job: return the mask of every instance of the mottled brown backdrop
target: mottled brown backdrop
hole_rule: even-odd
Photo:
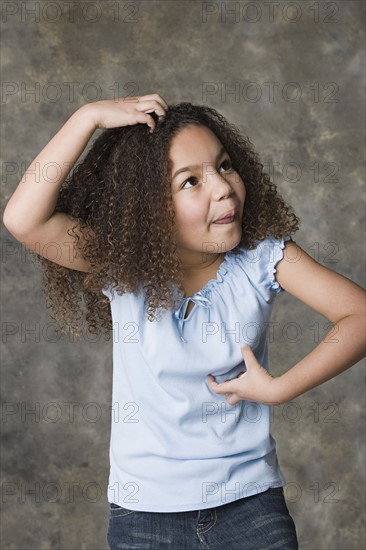
[[[2,198],[3,208],[30,162],[78,107],[89,101],[158,92],[170,103],[186,100],[215,107],[250,137],[275,181],[303,222],[295,240],[319,261],[363,285],[364,265],[363,149],[364,139],[364,1],[203,2],[199,1],[57,1],[53,2],[21,1],[2,2],[2,92],[3,114],[2,137]],[[108,519],[106,492],[108,482],[112,359],[112,344],[85,334],[80,343],[55,337],[42,293],[40,269],[29,254],[2,226],[2,386],[3,411],[1,548],[10,550],[67,549],[107,549],[106,535]],[[297,527],[301,550],[364,549],[364,376],[361,363],[343,374],[287,404],[273,408],[273,433],[287,483],[285,494]],[[326,334],[326,321],[284,292],[278,300],[272,320],[271,366],[274,374],[280,374],[305,355]]]

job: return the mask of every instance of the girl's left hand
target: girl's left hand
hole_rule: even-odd
[[[247,370],[236,378],[232,380],[220,383],[217,383],[212,375],[208,375],[208,384],[211,390],[219,394],[225,394],[228,402],[233,405],[237,403],[241,400],[247,400],[267,404],[267,405],[280,403],[276,398],[276,382],[277,378],[273,376],[263,367],[258,362],[251,348],[246,344],[241,344],[241,350]]]

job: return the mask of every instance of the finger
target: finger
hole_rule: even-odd
[[[137,103],[135,109],[138,111],[143,111],[148,114],[155,113],[156,113],[159,118],[160,119],[166,118],[165,117],[166,113],[162,107],[156,107],[158,106],[148,108],[148,107],[141,106],[138,104]]]
[[[158,122],[162,121],[164,120],[166,115],[165,112],[162,114],[157,115],[158,117]],[[156,114],[155,113],[154,109],[151,109],[147,111],[148,114],[152,114],[152,113]]]
[[[233,393],[227,396],[227,400],[229,404],[234,405],[241,401],[241,400],[236,393]]]
[[[154,94],[151,96],[146,96],[148,97],[152,97],[161,103],[164,107],[164,108],[168,110],[169,108],[169,106],[162,96],[158,94]]]
[[[245,364],[247,368],[251,368],[253,366],[258,366],[258,362],[251,348],[245,343],[241,345],[241,351],[245,361]]]
[[[129,96],[125,97],[119,98],[117,100],[118,102],[129,103],[129,102],[134,103],[138,103],[140,100],[140,96]]]
[[[235,392],[238,389],[237,384],[237,379],[236,379],[229,381],[220,383],[220,384],[215,381],[211,375],[209,375],[208,381],[209,385],[213,391],[220,394],[231,393]]]
[[[159,115],[161,116],[165,116],[166,112],[164,108],[159,102],[155,100],[150,100],[152,101],[143,101],[136,104],[135,108],[138,110],[142,110],[148,113],[149,112],[155,112]]]
[[[138,123],[144,124],[144,123],[148,125],[150,128],[151,133],[155,128],[155,122],[153,118],[148,114],[140,112],[136,115],[136,119]]]

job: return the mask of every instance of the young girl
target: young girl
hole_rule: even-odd
[[[275,442],[270,433],[270,405],[286,403],[351,367],[364,356],[364,292],[358,285],[316,263],[290,237],[298,228],[298,219],[276,192],[249,140],[212,107],[181,103],[170,107],[158,93],[126,99],[100,101],[80,107],[33,161],[5,208],[4,223],[11,234],[40,257],[53,313],[63,331],[71,330],[80,337],[85,327],[80,314],[84,313],[88,330],[113,338],[113,383],[110,458],[108,543],[110,548],[177,549],[298,549],[295,526],[284,499],[285,480],[277,460]],[[273,377],[268,370],[267,336],[274,297],[284,289],[334,323],[332,343],[324,341],[281,376]],[[96,129],[105,129],[66,182],[66,178]],[[56,177],[45,178],[51,168],[56,167]]]

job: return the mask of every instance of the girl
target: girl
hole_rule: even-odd
[[[185,103],[169,106],[159,94],[131,98],[99,101],[80,107],[33,161],[7,204],[3,222],[14,237],[39,255],[52,311],[63,332],[70,330],[80,338],[85,324],[80,319],[84,311],[88,330],[113,338],[113,400],[110,457],[108,544],[110,548],[179,549],[298,549],[295,526],[284,499],[285,480],[277,460],[275,441],[270,432],[269,405],[285,403],[339,374],[364,357],[364,292],[358,285],[318,264],[290,238],[298,228],[298,219],[270,181],[249,140],[213,108]],[[284,289],[334,323],[332,345],[324,341],[280,377],[268,373],[267,335],[274,297]],[[105,129],[66,182],[70,167],[76,162],[96,129]],[[46,181],[48,163],[58,167],[57,177]],[[84,298],[85,310],[80,306],[80,295]]]

